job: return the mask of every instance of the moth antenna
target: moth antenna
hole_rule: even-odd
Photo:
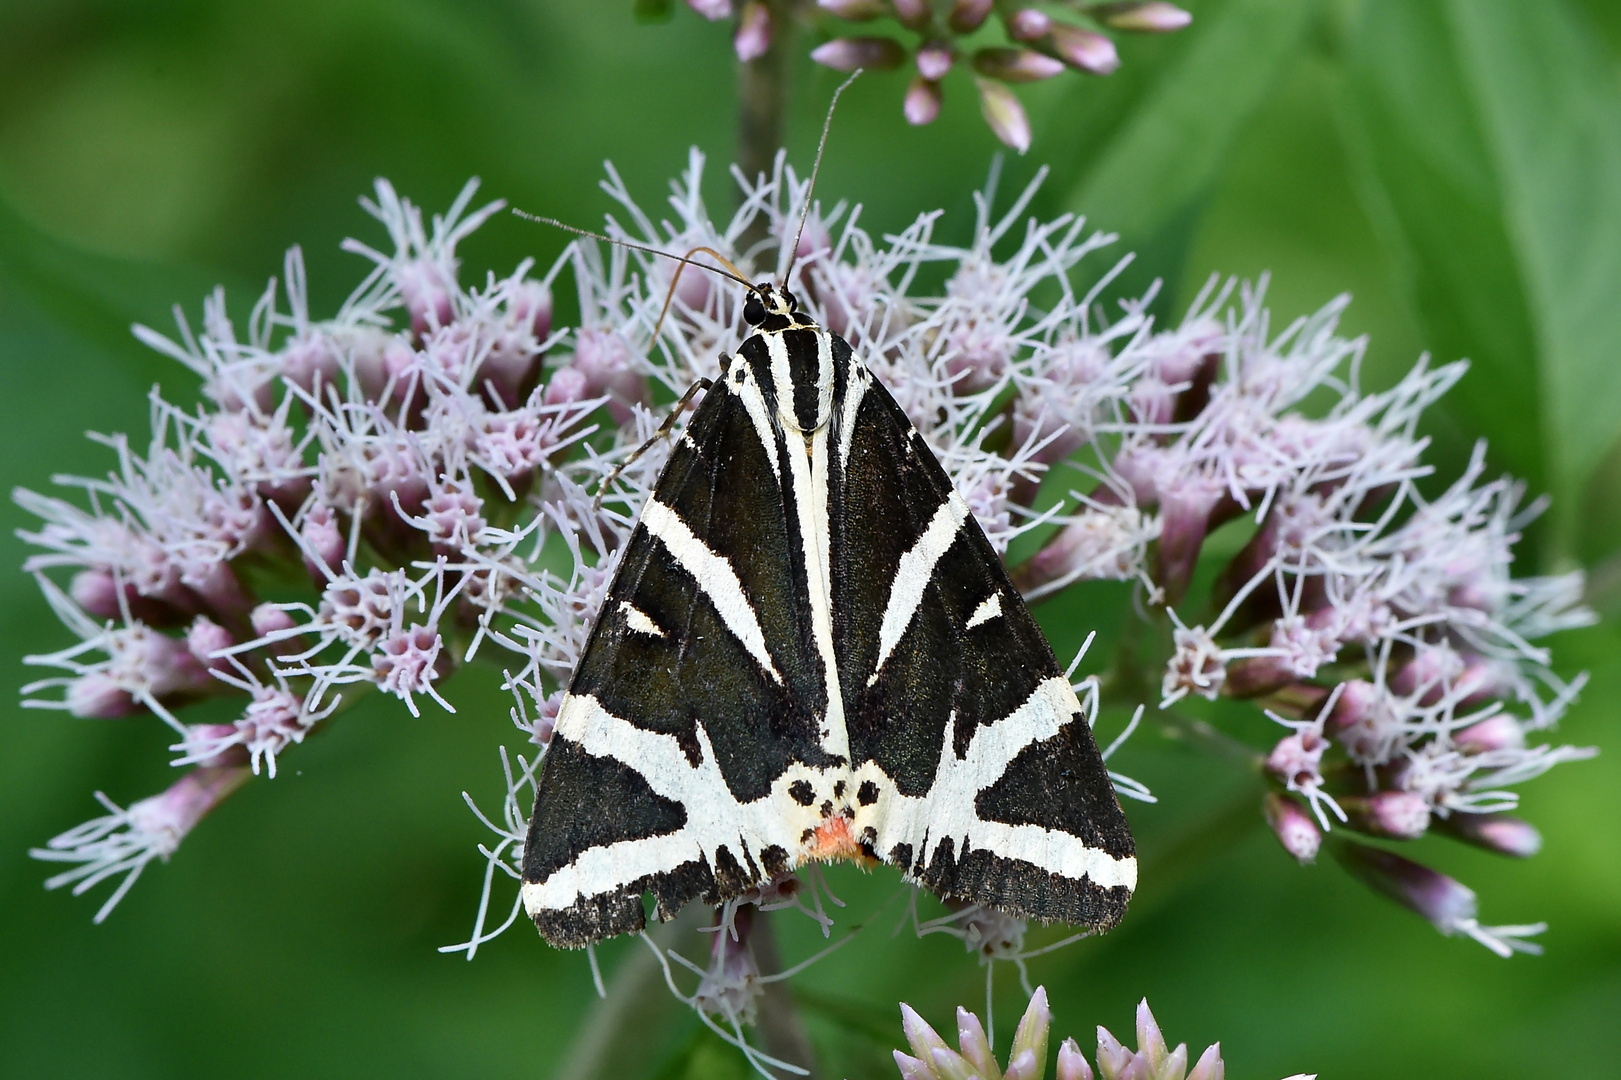
[[[796,232],[788,266],[781,280],[786,287],[797,259],[799,245],[812,203],[812,198],[820,165],[835,109],[840,96],[862,73],[864,69],[858,68],[834,91],[825,119],[806,192],[800,221]]]
[[[533,214],[514,207],[511,212],[522,219],[535,223],[549,225],[569,232],[615,245],[659,256],[725,276],[753,290],[755,285],[746,279],[735,266],[721,254],[708,247],[695,247],[685,255],[677,255],[652,246],[610,236],[575,226],[553,218]],[[726,270],[691,260],[690,255],[701,252],[709,254],[724,264]]]
[[[690,256],[697,253],[706,253],[722,263],[731,273],[726,275],[746,285],[751,291],[757,291],[757,286],[746,281],[734,265],[719,252],[706,246],[696,246],[688,251],[685,256],[680,257],[680,263],[672,279],[663,305],[652,333],[652,340],[656,343],[664,320],[672,303],[674,294],[681,275],[689,264],[718,273],[726,272],[691,261]]]

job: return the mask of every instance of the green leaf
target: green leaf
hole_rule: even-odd
[[[1219,175],[1233,141],[1263,101],[1304,36],[1311,7],[1297,0],[1230,0],[1181,32],[1194,38],[1186,54],[1140,102],[1129,119],[1106,144],[1071,193],[1067,207],[1088,216],[1097,227],[1121,233],[1125,250],[1137,250],[1142,265],[1136,276],[1158,275],[1175,281],[1193,232],[1191,221]]]
[[[1548,0],[1450,0],[1447,9],[1457,39],[1460,64],[1476,102],[1503,193],[1505,221],[1517,255],[1536,332],[1545,448],[1552,486],[1564,504],[1555,510],[1566,552],[1577,544],[1583,515],[1576,499],[1621,432],[1621,151],[1621,84],[1595,33],[1572,7]]]
[[[1535,491],[1546,488],[1534,335],[1515,251],[1503,219],[1502,195],[1472,101],[1455,57],[1450,29],[1438,3],[1406,0],[1371,0],[1348,44],[1340,126],[1361,199],[1396,259],[1399,291],[1405,292],[1422,325],[1426,346],[1443,362],[1467,356],[1473,369],[1447,400],[1472,432],[1490,437],[1494,463],[1526,479]]]

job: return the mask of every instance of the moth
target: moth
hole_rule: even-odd
[[[783,286],[752,285],[742,313],[753,331],[730,356],[683,428],[633,532],[566,692],[541,770],[523,858],[522,901],[544,938],[574,948],[645,927],[644,895],[665,920],[690,901],[716,904],[748,894],[809,861],[886,863],[942,898],[980,903],[1020,916],[1105,929],[1120,920],[1137,878],[1133,840],[1077,697],[993,548],[920,432],[846,341],[816,324]]]

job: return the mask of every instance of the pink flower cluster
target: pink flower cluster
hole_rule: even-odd
[[[709,246],[760,280],[795,266],[791,287],[811,314],[859,350],[932,444],[999,553],[1026,552],[1009,569],[1032,602],[1093,579],[1133,582],[1162,662],[1162,720],[1194,698],[1251,700],[1286,728],[1264,761],[1273,782],[1263,809],[1290,853],[1313,858],[1330,825],[1397,841],[1432,829],[1517,856],[1536,849],[1536,832],[1513,816],[1512,786],[1588,751],[1537,743],[1582,685],[1556,677],[1539,637],[1587,621],[1579,577],[1512,578],[1512,548],[1529,516],[1512,481],[1485,481],[1480,455],[1451,487],[1432,487],[1417,420],[1465,371],[1421,364],[1393,388],[1367,394],[1357,380],[1363,344],[1336,335],[1343,300],[1273,333],[1260,290],[1211,283],[1176,326],[1155,320],[1152,294],[1106,309],[1100,300],[1125,260],[1072,284],[1076,266],[1112,241],[1071,216],[1027,221],[1034,184],[996,214],[994,175],[965,245],[937,242],[934,213],[879,241],[860,226],[860,206],[816,204],[793,250],[806,184],[782,163],[758,179],[737,174],[740,208],[717,223],[700,196],[704,160],[694,152],[659,221],[640,208],[611,168],[605,188],[621,205],[608,234],[673,253]],[[79,644],[28,660],[59,672],[26,688],[27,704],[94,717],[157,716],[175,731],[175,764],[192,768],[170,792],[64,833],[37,854],[77,866],[52,882],[90,884],[167,857],[212,804],[326,725],[360,693],[382,691],[415,712],[457,666],[494,655],[528,751],[507,757],[504,806],[491,817],[484,897],[466,955],[518,917],[485,929],[496,877],[517,877],[534,780],[567,682],[667,446],[634,456],[678,398],[745,334],[738,288],[642,251],[577,242],[540,278],[528,263],[474,287],[462,283],[455,246],[501,206],[470,210],[474,186],[431,222],[381,180],[367,208],[388,233],[389,250],[347,242],[372,268],[331,320],[311,318],[298,249],[237,331],[220,292],[205,302],[202,327],[137,334],[201,378],[205,404],[189,410],[152,396],[152,437],[143,452],[109,437],[117,466],[103,479],[64,478],[80,499],[15,494],[41,521],[27,567]],[[1341,842],[1337,853],[1356,874],[1435,920],[1506,952],[1525,928],[1481,928],[1467,889],[1384,850]],[[988,960],[1020,960],[1024,929],[963,910],[919,926],[955,933]],[[1091,718],[1101,702],[1138,707],[1154,692],[1120,675],[1081,684]],[[567,269],[578,299],[578,326],[554,327],[551,290]],[[769,899],[824,916],[814,881],[782,881]],[[227,697],[241,708],[233,723],[187,724],[187,705]],[[722,948],[711,983],[731,988],[747,964]],[[749,994],[711,993],[745,1016]],[[1151,799],[1143,787],[1116,775],[1121,794]]]
[[[904,96],[903,111],[908,123],[926,126],[938,117],[943,99],[942,81],[964,56],[974,73],[982,115],[999,140],[1022,153],[1030,148],[1030,122],[1011,85],[1046,80],[1070,70],[1101,76],[1111,74],[1121,64],[1114,42],[1105,31],[1154,34],[1178,31],[1192,22],[1191,14],[1165,0],[1071,4],[1065,9],[1074,19],[1057,18],[1036,5],[998,5],[989,0],[955,0],[944,10],[926,0],[816,0],[815,7],[823,19],[862,24],[881,19],[892,20],[916,38],[910,46],[888,35],[837,34],[810,51],[813,61],[839,71],[900,69],[910,61],[915,71]],[[735,17],[734,48],[739,61],[748,62],[764,57],[782,28],[766,0],[687,0],[692,11],[713,22]],[[984,46],[982,30],[994,14],[1006,44]],[[958,40],[973,36],[971,48]]]

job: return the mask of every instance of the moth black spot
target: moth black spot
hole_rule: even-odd
[[[836,782],[834,789],[834,796],[837,798],[842,798],[846,789],[846,782],[842,780]]]
[[[832,801],[824,800],[820,809],[820,815],[823,819],[832,817],[833,807]]]
[[[760,863],[768,874],[775,876],[788,872],[788,862],[786,850],[777,845],[771,845],[760,851]]]
[[[815,838],[815,830],[811,828],[806,828],[801,835],[801,843],[808,844]]]
[[[863,845],[867,847],[876,842],[877,836],[876,828],[872,826],[868,826],[863,829],[862,835]]]
[[[888,861],[906,873],[910,873],[913,856],[913,850],[911,845],[902,843],[895,846],[890,853]]]
[[[815,796],[811,785],[804,778],[795,781],[789,785],[788,792],[793,799],[802,806],[810,806],[814,800]]]
[[[858,789],[857,798],[860,805],[865,806],[871,805],[877,801],[879,794],[878,786],[871,779],[862,783]]]

